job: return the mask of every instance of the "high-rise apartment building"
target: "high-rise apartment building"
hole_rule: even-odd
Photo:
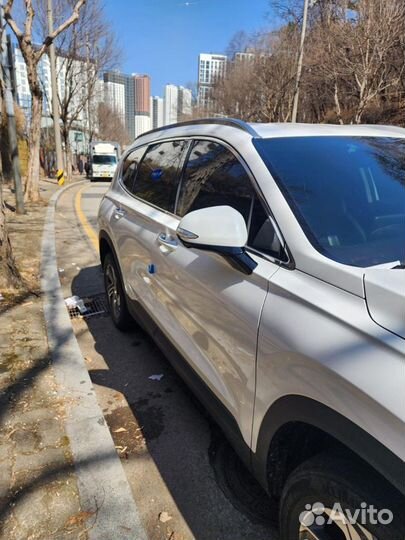
[[[146,75],[133,74],[133,79],[135,91],[135,136],[137,137],[151,129],[150,91],[150,77]]]
[[[86,93],[86,88],[88,84],[88,75],[90,67],[84,59],[78,58],[69,59],[69,68],[67,68],[67,58],[59,53],[56,57],[56,64],[58,95],[63,102],[64,99],[68,109],[68,114],[74,114],[75,120],[72,124],[70,134],[69,134],[71,142],[76,141],[75,150],[82,152],[86,150],[86,140],[89,130],[89,122],[88,113],[92,114],[97,107],[99,100],[98,91],[99,87],[96,83],[96,91],[93,90],[90,106],[83,107],[83,95],[78,92],[70,92],[70,86],[72,79],[82,92]],[[27,68],[20,49],[18,45],[13,45],[13,63],[15,68],[16,96],[17,101],[29,124],[31,119],[31,106],[32,100],[28,82]],[[46,128],[54,124],[51,117],[52,105],[52,97],[49,55],[43,55],[38,65],[37,70],[43,92],[43,105],[41,126]],[[78,132],[82,133],[80,144],[74,134]]]
[[[179,90],[176,85],[169,84],[164,87],[164,125],[168,125],[170,124],[177,123],[178,119],[178,102]]]
[[[164,125],[164,102],[163,98],[156,96],[150,98],[151,121],[151,125],[152,129],[158,128]]]
[[[104,73],[104,101],[108,105],[124,120],[124,124],[131,139],[135,138],[151,128],[150,95],[150,77],[146,75],[133,74],[129,75],[113,71]]]
[[[150,77],[147,75],[142,75],[134,74],[133,77],[135,88],[135,114],[139,114],[150,115]]]
[[[192,113],[192,94],[191,90],[182,86],[179,86],[178,91],[178,120],[186,120]]]
[[[132,76],[121,73],[119,72],[114,71],[104,73],[104,100],[110,107],[121,115],[122,107],[123,101],[124,103],[124,124],[131,139],[135,138],[135,87]]]
[[[113,80],[109,80],[108,74],[105,74],[104,79],[104,103],[112,110],[118,115],[124,127],[126,124],[126,86],[125,81],[121,82],[116,82]]]
[[[198,105],[203,108],[208,109],[210,108],[212,103],[211,96],[213,87],[216,81],[225,75],[226,71],[227,59],[225,55],[201,53],[199,56],[198,67]]]

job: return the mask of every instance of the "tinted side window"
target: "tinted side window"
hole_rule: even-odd
[[[144,158],[139,166],[134,185],[133,191],[135,195],[147,202],[155,205],[164,210],[174,212],[175,201],[179,178],[178,174],[183,152],[186,145],[186,141],[172,141],[156,144],[149,147]]]
[[[191,211],[212,206],[229,205],[239,211],[248,223],[254,191],[250,179],[241,163],[230,151],[220,144],[210,141],[195,141],[187,162],[181,187],[177,211],[181,217]]]
[[[261,252],[272,256],[283,261],[287,260],[286,253],[280,241],[267,212],[258,198],[256,196],[253,208],[250,225],[248,241],[248,246],[249,246]]]
[[[128,155],[123,164],[121,175],[123,183],[129,191],[132,191],[135,175],[139,164],[145,151],[145,147],[142,147],[135,150]]]

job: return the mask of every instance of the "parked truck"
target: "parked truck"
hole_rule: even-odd
[[[97,141],[90,144],[90,159],[89,176],[91,181],[98,179],[112,179],[114,175],[120,155],[120,146],[118,143],[109,141]]]

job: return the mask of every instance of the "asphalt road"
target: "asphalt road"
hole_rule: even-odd
[[[96,390],[97,397],[113,437],[142,519],[150,540],[242,540],[276,540],[277,534],[267,521],[269,502],[227,446],[220,432],[174,371],[150,338],[138,327],[125,334],[115,329],[108,315],[102,314],[85,319],[73,318],[72,324]],[[57,255],[61,281],[65,298],[73,295],[101,299],[98,295],[103,293],[102,275],[95,245],[97,232],[97,213],[100,200],[109,185],[102,182],[77,186],[67,191],[59,200],[56,215]],[[160,380],[150,380],[150,375],[164,375]],[[99,486],[105,490],[109,486]]]

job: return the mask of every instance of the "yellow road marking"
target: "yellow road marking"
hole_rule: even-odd
[[[91,242],[97,252],[99,251],[99,242],[97,233],[88,221],[82,209],[81,203],[82,193],[88,186],[84,186],[76,193],[75,202],[75,208],[77,216],[84,230]]]

